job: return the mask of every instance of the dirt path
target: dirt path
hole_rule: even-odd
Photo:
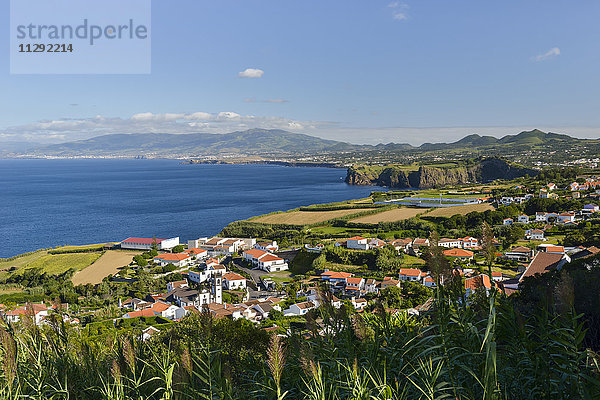
[[[118,272],[119,268],[129,264],[134,256],[142,253],[135,251],[107,250],[96,262],[80,271],[75,274],[72,279],[74,285],[85,284],[89,283],[94,284],[100,283],[104,277]]]

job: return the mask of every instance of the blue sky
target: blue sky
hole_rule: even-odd
[[[278,128],[356,143],[450,141],[472,133],[501,136],[536,127],[583,137],[600,137],[600,52],[597,45],[600,41],[600,1],[441,1],[413,0],[399,1],[359,0],[178,0],[152,2],[152,73],[148,75],[9,75],[9,37],[0,36],[0,89],[0,143],[10,141],[53,142],[79,139],[106,133],[151,132],[224,132],[257,127]],[[9,26],[9,3],[4,1],[0,10],[0,25]],[[239,77],[247,69],[260,69],[250,78]]]

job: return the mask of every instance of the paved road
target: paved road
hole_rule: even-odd
[[[260,287],[260,280],[262,276],[268,275],[268,273],[264,271],[256,269],[250,269],[242,266],[233,260],[233,264],[242,271],[247,273],[250,277],[256,288],[259,289]],[[260,290],[256,290],[249,286],[248,287],[250,299],[262,298],[275,295],[275,292],[272,292]]]

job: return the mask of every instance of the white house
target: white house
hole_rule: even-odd
[[[358,311],[360,311],[364,309],[367,305],[368,304],[366,299],[362,298],[357,299],[353,298],[352,297],[351,302],[354,308]]]
[[[523,214],[518,216],[518,223],[525,224],[529,223],[529,218],[528,216]]]
[[[251,249],[243,252],[243,257],[245,260],[250,262],[254,264],[257,263],[259,258],[267,254],[268,254],[268,252],[263,250],[257,249]]]
[[[535,254],[534,250],[527,247],[522,246],[518,246],[509,250],[504,253],[505,257],[509,260],[521,262],[529,262]]]
[[[162,302],[155,302],[151,307],[155,314],[170,320],[174,320],[182,318],[186,313],[184,309],[180,307]]]
[[[176,237],[168,239],[146,238],[133,237],[129,237],[120,243],[120,247],[123,249],[146,250],[151,250],[154,244],[158,250],[167,250],[171,249],[179,244],[179,237]]]
[[[378,283],[375,279],[371,278],[370,278],[365,281],[365,291],[369,293],[378,293],[379,289],[378,288]]]
[[[247,283],[246,278],[241,275],[232,272],[228,272],[223,275],[223,286],[228,290],[241,290],[246,289]]]
[[[193,258],[188,254],[180,253],[164,253],[157,256],[152,260],[157,264],[161,266],[165,266],[169,264],[172,264],[179,268],[179,267],[183,267],[189,265]]]
[[[142,331],[142,341],[146,341],[152,338],[152,336],[160,332],[160,330],[159,330],[154,327],[150,326]]]
[[[379,284],[379,288],[382,290],[391,286],[400,287],[402,281],[393,279],[390,277],[384,277],[383,282],[382,280]]]
[[[412,245],[412,239],[408,238],[404,239],[396,239],[390,242],[389,244],[391,245],[398,251],[408,252],[409,249]]]
[[[347,240],[346,245],[347,248],[350,249],[367,250],[369,249],[368,240],[368,239],[359,236],[355,236]]]
[[[308,302],[304,302],[293,304],[288,309],[284,311],[284,315],[304,315],[310,310],[316,308],[315,304],[313,302],[307,301]]]
[[[271,241],[269,242],[257,242],[254,246],[255,249],[257,249],[269,252],[276,252],[280,249],[276,241]]]
[[[399,280],[404,281],[418,281],[420,280],[422,275],[422,271],[420,269],[410,268],[404,268],[399,270]]]
[[[21,320],[22,316],[28,316],[32,317],[36,325],[41,325],[43,321],[48,315],[49,310],[44,303],[37,304],[33,303],[33,304],[24,305],[17,308],[13,310],[6,312],[5,316],[6,322],[11,323],[15,323]]]
[[[512,225],[514,222],[515,221],[511,218],[507,218],[503,220],[503,225]]]
[[[515,202],[515,199],[512,197],[502,197],[500,201],[503,205],[509,205]]]
[[[479,242],[477,238],[472,237],[468,236],[468,237],[461,238],[459,239],[461,242],[463,250],[464,249],[469,249],[476,248],[479,246]]]
[[[547,222],[547,215],[549,215],[545,212],[536,212],[535,221],[538,222]]]
[[[428,275],[424,277],[422,283],[423,285],[429,288],[435,288],[436,286],[436,284],[434,280],[431,276]]]
[[[190,248],[180,253],[182,254],[186,254],[190,256],[192,260],[202,260],[207,258],[208,256],[208,252],[206,249],[194,248]]]
[[[575,220],[575,213],[573,212],[563,212],[565,213],[561,213],[558,217],[561,222],[574,222]]]
[[[360,277],[350,277],[346,279],[346,290],[355,290],[359,291],[364,289],[365,287],[365,279]]]
[[[380,248],[385,246],[386,244],[386,242],[380,239],[376,238],[371,238],[368,242],[369,249]]]
[[[335,285],[335,284],[343,282],[345,284],[348,278],[353,276],[353,273],[332,271],[326,270],[325,272],[321,273],[321,279],[329,282],[329,284]]]
[[[525,278],[555,270],[559,270],[567,263],[571,261],[570,257],[565,254],[544,252],[539,252],[534,258],[519,279],[521,283]]]
[[[438,241],[438,245],[442,247],[448,248],[461,247],[461,241],[458,239],[443,238]]]
[[[420,238],[415,238],[412,243],[412,247],[414,248],[418,248],[422,247],[429,246],[429,239],[425,238],[426,239]]]
[[[245,260],[249,261],[258,268],[268,272],[274,272],[283,271],[288,269],[288,265],[283,258],[281,258],[271,253],[258,249],[251,249],[244,252],[243,256]]]
[[[283,258],[281,258],[270,253],[268,253],[258,259],[257,264],[260,269],[270,273],[275,272],[284,271],[288,269],[288,265]]]
[[[167,283],[167,292],[170,292],[178,288],[188,288],[189,286],[187,280],[182,280],[180,281],[176,281]]]
[[[544,231],[539,229],[532,229],[526,232],[526,237],[531,240],[539,240],[543,241],[545,240]]]
[[[492,287],[492,285],[489,276],[484,274],[479,275],[465,279],[464,283],[465,291],[465,296],[468,297],[477,289],[484,288],[487,294]]]

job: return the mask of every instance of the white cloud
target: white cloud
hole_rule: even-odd
[[[395,1],[388,4],[388,8],[392,9],[392,16],[394,20],[407,20],[408,18],[408,13],[407,13],[409,8],[408,4],[402,3],[399,1]]]
[[[260,69],[250,68],[248,68],[243,71],[238,73],[238,77],[243,78],[260,78],[264,75],[264,71]]]
[[[545,53],[544,54],[540,54],[534,57],[533,58],[534,61],[539,62],[548,60],[556,57],[560,55],[561,53],[560,49],[557,47],[553,47]]]
[[[184,117],[185,119],[190,120],[207,120],[211,119],[212,115],[212,114],[204,112],[194,112],[196,113],[189,114]]]
[[[535,128],[548,132],[566,133],[575,137],[590,138],[600,138],[600,127],[564,126],[513,126],[449,127],[371,127],[345,126],[337,122],[317,121],[302,121],[276,116],[267,116],[245,115],[230,111],[211,113],[199,111],[191,113],[153,113],[147,112],[136,114],[128,118],[120,118],[100,116],[77,119],[62,119],[43,121],[0,129],[0,151],[4,142],[27,142],[48,144],[87,139],[96,136],[118,133],[169,133],[173,134],[206,133],[220,134],[256,128],[269,129],[279,129],[357,144],[404,143],[419,145],[425,142],[452,142],[474,133],[499,137]]]
[[[88,118],[48,120],[0,129],[0,141],[22,141],[44,143],[54,143],[86,139],[96,136],[117,133],[166,133],[181,134],[202,132],[219,134],[255,128],[274,129],[281,129],[293,131],[302,131],[308,128],[314,129],[325,124],[311,121],[298,121],[284,117],[244,115],[231,111],[225,111],[213,113],[199,111],[190,113],[156,113],[146,112],[134,114],[129,118],[121,118],[98,116]]]
[[[265,100],[266,103],[279,104],[288,103],[289,101],[285,99],[281,99],[277,98],[279,99],[271,99]]]

